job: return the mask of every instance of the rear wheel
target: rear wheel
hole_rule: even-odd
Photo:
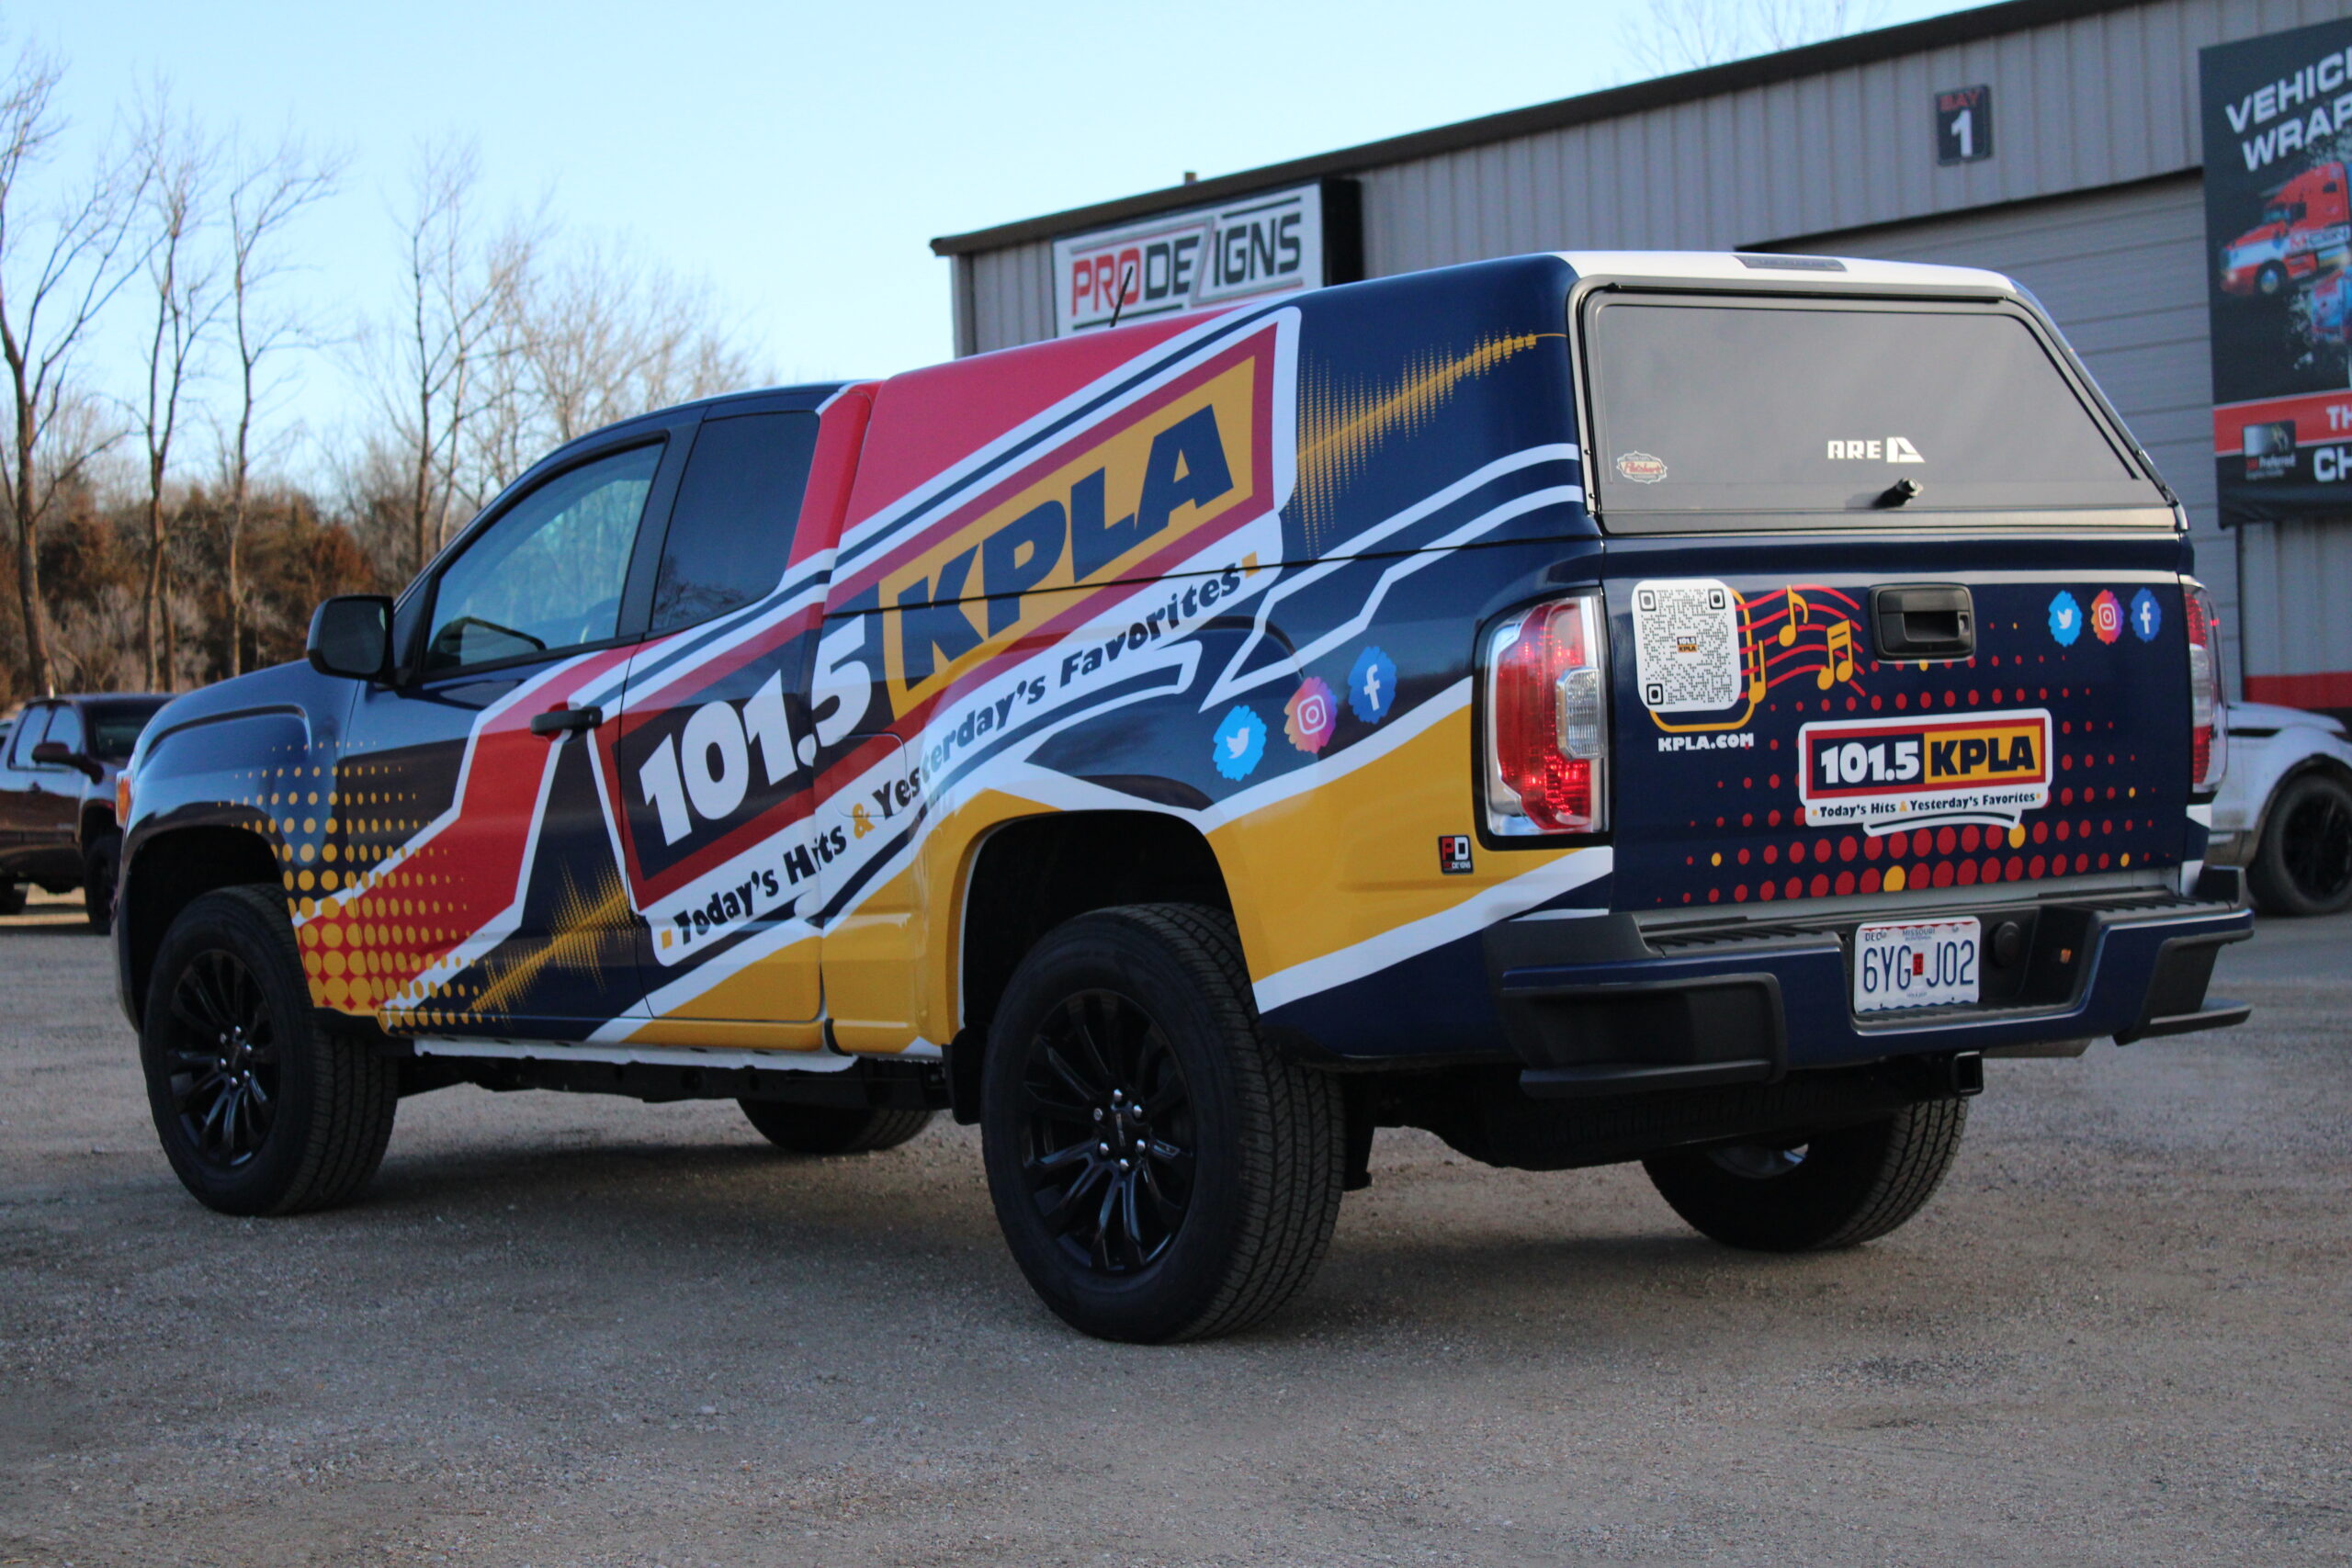
[[[1643,1163],[1655,1187],[1679,1216],[1702,1234],[1725,1245],[1753,1250],[1792,1252],[1849,1247],[1888,1234],[1916,1215],[1930,1199],[1955,1156],[1966,1121],[1967,1101],[1948,1099],[1915,1105],[1890,1117],[1802,1140],[1724,1145],[1652,1156]]]
[[[2301,916],[2330,914],[2352,905],[2352,789],[2332,773],[2304,773],[2283,785],[2269,809],[2262,839],[2248,870],[2248,879],[2257,901],[2267,912]]]
[[[108,830],[93,840],[85,852],[84,893],[87,923],[94,932],[103,935],[110,932],[119,875],[121,843],[120,832]]]
[[[738,1102],[752,1125],[774,1145],[792,1152],[814,1155],[847,1155],[878,1151],[904,1144],[921,1133],[933,1118],[931,1111],[827,1107],[746,1100]]]
[[[314,1025],[308,988],[281,898],[271,889],[236,887],[204,895],[177,916],[158,950],[143,1010],[141,1048],[153,1115],[164,1152],[186,1188],[208,1207],[235,1214],[282,1214],[333,1206],[354,1197],[377,1169],[389,1140],[397,1103],[397,1064]]]
[[[1111,1339],[1158,1343],[1234,1332],[1275,1312],[1310,1279],[1329,1247],[1344,1180],[1344,1115],[1339,1082],[1294,1065],[1262,1039],[1237,935],[1225,915],[1188,906],[1151,905],[1102,910],[1067,922],[1042,940],[1016,970],[990,1029],[983,1070],[981,1121],[989,1186],[1014,1259],[1048,1306],[1080,1330]]]

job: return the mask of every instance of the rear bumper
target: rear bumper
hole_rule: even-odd
[[[1763,929],[1701,931],[1669,936],[1622,932],[1619,955],[1547,963],[1545,947],[1590,947],[1592,933],[1562,930],[1582,920],[1496,933],[1489,944],[1489,973],[1497,1004],[1529,1094],[1567,1096],[1775,1080],[1791,1071],[1915,1057],[1946,1056],[2106,1035],[2121,1042],[2240,1023],[2250,1010],[2205,996],[2219,948],[2252,934],[2252,914],[2238,900],[2236,873],[2210,873],[2198,897],[2161,896],[1952,909],[1985,921],[1985,1002],[1977,1006],[1859,1018],[1850,1008],[1852,936],[1860,916]],[[1995,964],[1992,938],[2004,923],[2017,925],[2008,964]],[[1935,919],[1941,912],[1924,908],[1903,919]]]

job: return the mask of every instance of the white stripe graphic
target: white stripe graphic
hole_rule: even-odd
[[[1485,891],[1451,908],[1389,930],[1354,944],[1267,976],[1253,987],[1261,1013],[1367,976],[1494,924],[1609,874],[1613,867],[1613,851],[1606,845],[1580,849]]]

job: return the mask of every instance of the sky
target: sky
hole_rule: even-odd
[[[398,6],[282,4],[270,0],[56,0],[0,11],[9,47],[28,36],[59,55],[68,70],[58,103],[74,125],[70,163],[157,82],[210,127],[273,138],[285,127],[350,154],[340,193],[307,219],[298,244],[310,267],[286,287],[338,337],[398,299],[396,210],[420,144],[456,136],[476,140],[492,206],[538,206],[578,234],[624,238],[650,258],[712,288],[750,359],[786,381],[888,374],[952,355],[948,263],[930,254],[929,239],[1175,184],[1188,169],[1209,176],[1635,80],[1625,39],[1650,14],[1646,0],[1278,5],[1257,0],[1198,0],[1178,6],[774,4],[713,0],[626,6],[596,0],[409,0]],[[311,355],[283,414],[325,438],[365,409],[350,351]],[[1883,0],[1882,25],[1953,8],[1929,0]],[[110,350],[119,374],[130,353],[119,337]]]

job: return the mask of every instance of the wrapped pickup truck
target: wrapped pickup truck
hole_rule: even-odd
[[[1004,1238],[1045,1303],[1088,1333],[1153,1341],[1229,1332],[1275,1311],[1314,1271],[1380,1128],[1423,1127],[1476,1161],[1543,1171],[1637,1159],[1681,1217],[1729,1246],[1786,1251],[1867,1242],[1917,1213],[1951,1161],[1988,1060],[2235,1023],[2245,1010],[2205,997],[2218,948],[2249,933],[2238,872],[2201,863],[2227,741],[2216,625],[2173,496],[2030,296],[1988,272],[1776,254],[1560,254],[1469,265],[1072,336],[877,380],[744,393],[650,414],[569,444],[498,496],[397,598],[337,598],[317,611],[307,660],[180,697],[145,732],[128,783],[116,947],[164,1151],[197,1198],[230,1213],[286,1213],[349,1200],[376,1170],[401,1097],[458,1084],[733,1100],[783,1148],[846,1156],[905,1141],[940,1110],[975,1122]]]

